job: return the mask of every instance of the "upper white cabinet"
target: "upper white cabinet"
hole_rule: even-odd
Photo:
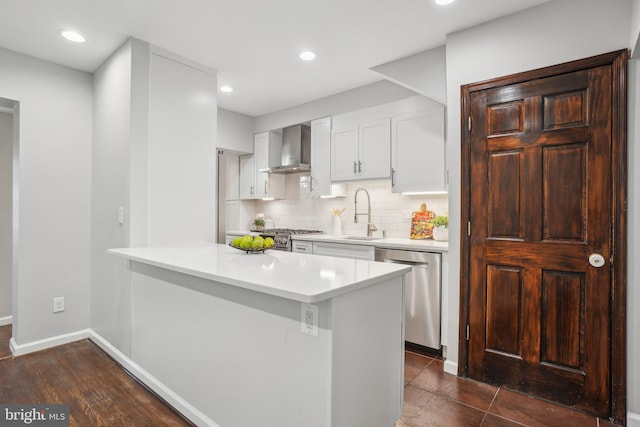
[[[331,144],[331,181],[351,181],[360,179],[389,178],[391,169],[390,158],[390,121],[387,117],[379,120],[363,122],[349,127],[332,129]]]
[[[282,134],[272,131],[256,134],[254,138],[255,183],[255,198],[267,199],[271,198],[276,199],[284,198],[285,194],[285,178],[283,175],[271,174],[259,171],[272,167],[279,166],[281,162],[282,146]]]
[[[313,197],[343,197],[345,194],[344,184],[331,184],[331,116],[311,121],[311,171],[310,192]]]
[[[256,199],[255,190],[255,170],[254,157],[253,153],[248,155],[239,156],[239,193],[240,199],[246,200],[247,199]]]
[[[391,119],[392,149],[392,192],[399,193],[446,192],[446,186],[444,120],[444,107],[436,107],[422,112],[399,115]]]
[[[390,156],[391,152],[390,147],[390,120],[385,118],[380,120],[364,123],[359,126],[359,150],[358,171],[360,179],[386,178],[390,177],[391,170],[390,169]]]

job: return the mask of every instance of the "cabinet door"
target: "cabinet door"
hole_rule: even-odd
[[[314,197],[326,196],[331,195],[331,117],[318,119],[311,122],[311,193]]]
[[[331,144],[331,181],[351,181],[358,178],[357,170],[358,164],[358,132],[356,128],[341,130],[332,129]]]
[[[293,240],[292,243],[292,252],[301,253],[305,253],[312,254],[313,252],[313,243],[311,242],[305,241],[301,241]]]
[[[358,170],[360,179],[387,178],[391,176],[391,152],[390,129],[390,122],[389,118],[366,123],[362,123],[359,127],[359,157]]]
[[[274,175],[264,172],[259,171],[279,165],[282,148],[282,135],[273,131],[256,134],[254,138],[255,179],[255,194],[256,198],[284,198],[284,176],[280,175]]]
[[[253,155],[245,155],[239,157],[240,179],[240,199],[255,199],[255,168]]]
[[[313,254],[318,255],[334,256],[335,257],[357,259],[374,261],[375,257],[375,246],[347,244],[326,242],[313,242]]]
[[[445,170],[444,108],[437,108],[424,112],[408,114],[392,118],[392,191],[399,193],[441,192],[446,191]]]

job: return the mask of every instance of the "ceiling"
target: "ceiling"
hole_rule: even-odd
[[[380,76],[369,68],[440,46],[445,43],[445,35],[543,3],[549,0],[459,0],[447,6],[439,6],[430,0],[289,0],[2,0],[0,19],[0,46],[80,70],[92,73],[116,49],[132,36],[218,70],[218,83],[234,86],[232,94],[219,93],[219,107],[253,116],[258,116],[307,102],[380,80]],[[58,36],[58,30],[71,28],[83,33],[87,40],[84,44],[73,44]],[[319,55],[314,62],[302,62],[297,55],[303,49],[311,49]]]

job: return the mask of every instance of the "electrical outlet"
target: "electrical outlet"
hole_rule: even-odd
[[[53,299],[53,312],[55,313],[64,311],[64,297],[58,297]]]
[[[309,304],[302,304],[301,309],[301,331],[306,334],[316,337],[318,337],[318,319],[319,309],[317,305]]]

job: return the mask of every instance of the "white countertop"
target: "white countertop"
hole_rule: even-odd
[[[399,264],[385,263],[270,250],[260,254],[248,254],[223,244],[213,244],[194,247],[152,247],[109,249],[109,253],[135,261],[223,283],[229,285],[307,303],[314,303],[335,297],[410,271],[410,267]]]
[[[448,252],[448,242],[429,240],[414,240],[407,238],[383,238],[371,240],[365,240],[349,239],[344,236],[336,236],[324,234],[299,234],[290,236],[293,240],[317,242],[326,242],[373,246],[381,248],[408,250],[427,252]]]

